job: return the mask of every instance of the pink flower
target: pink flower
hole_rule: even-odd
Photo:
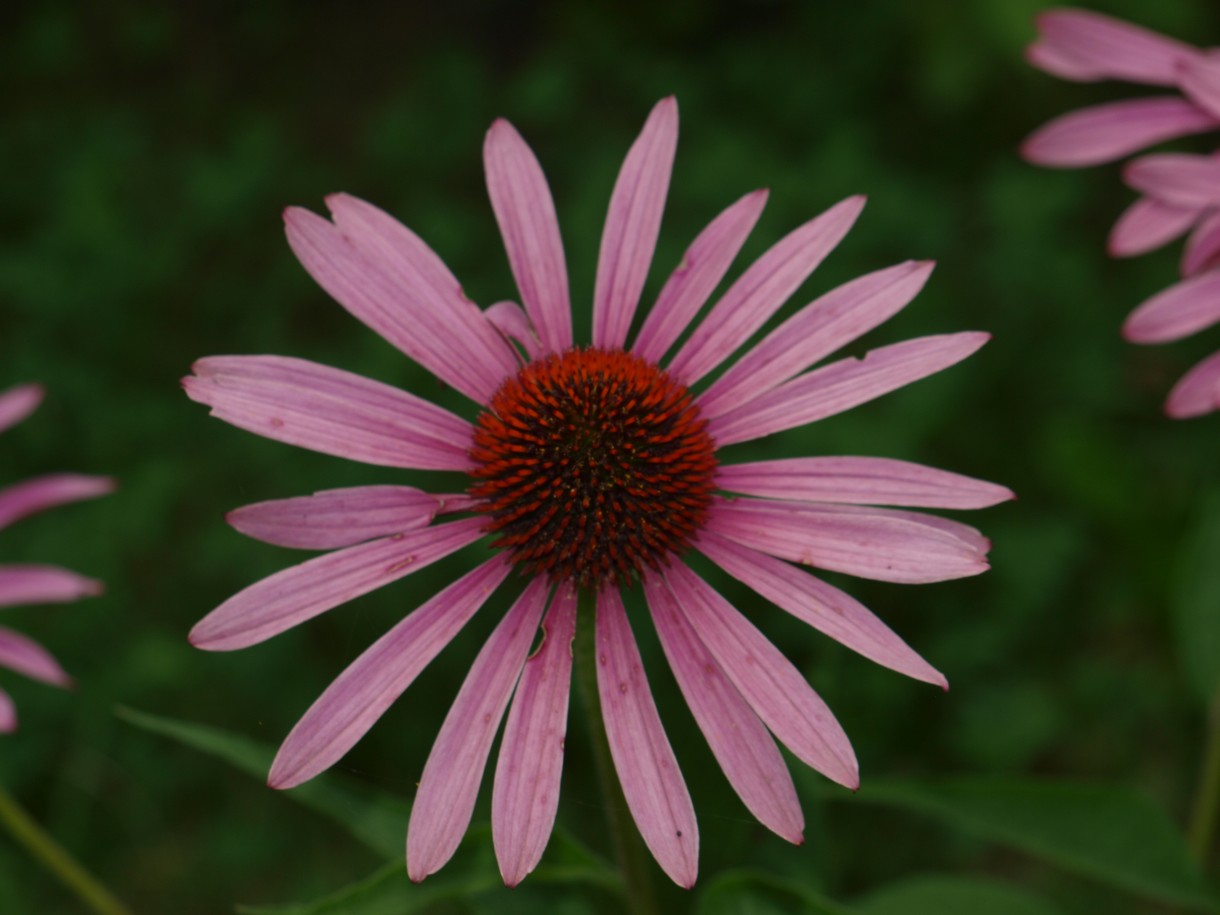
[[[115,483],[109,478],[59,473],[29,479],[0,490],[0,530],[29,515],[60,505],[96,497],[112,491]],[[0,608],[19,605],[67,602],[101,593],[101,583],[58,567],[31,564],[0,564]],[[0,666],[40,681],[63,687],[71,686],[71,679],[52,655],[36,642],[10,628],[0,627]],[[20,422],[35,410],[43,398],[43,390],[39,385],[27,384],[0,393],[0,433]],[[7,693],[0,689],[0,732],[9,733],[17,729],[15,704]]]
[[[246,506],[229,517],[238,530],[269,543],[331,551],[249,586],[197,623],[190,640],[209,651],[250,646],[491,535],[499,552],[413,611],[349,666],[308,710],[280,748],[268,780],[279,789],[301,784],[340,760],[517,567],[528,583],[478,655],[422,771],[408,830],[407,870],[416,881],[444,866],[467,829],[493,738],[508,710],[492,794],[493,839],[504,882],[514,886],[537,865],[552,829],[558,802],[578,591],[594,595],[597,669],[605,730],[625,797],[643,838],[667,875],[685,887],[696,879],[698,834],[693,806],[654,705],[620,591],[639,584],[675,678],[726,776],[756,818],[788,841],[802,842],[803,820],[793,783],[773,738],[830,779],[854,789],[859,773],[850,742],[828,708],[789,660],[681,558],[695,549],[767,600],[884,666],[943,687],[947,681],[865,607],[809,572],[809,566],[892,582],[933,582],[985,571],[988,542],[973,528],[908,508],[981,508],[1012,497],[1004,487],[900,461],[862,457],[816,457],[723,465],[719,448],[791,429],[849,409],[955,364],[985,343],[985,333],[961,333],[910,340],[808,369],[902,309],[920,291],[933,265],[910,261],[858,278],[816,299],[776,328],[697,394],[690,391],[748,342],[848,232],[864,202],[851,197],[789,233],[738,276],[680,346],[676,343],[721,281],[764,207],[765,191],[747,194],[714,219],[692,243],[633,336],[630,332],[653,255],[677,142],[677,102],[658,102],[621,168],[604,226],[594,297],[591,347],[574,345],[564,252],[550,191],[536,158],[508,121],[493,123],[484,147],[488,189],[522,301],[477,309],[444,264],[416,235],[379,209],[345,194],[328,197],[331,220],[295,207],[285,213],[289,243],[312,277],[351,313],[473,402],[471,421],[390,386],[300,359],[266,356],[206,357],[185,381],[187,394],[233,425],[292,444],[376,465],[468,473],[466,492],[434,495],[402,486],[368,486]],[[539,650],[527,654],[541,624],[546,634]]]
[[[1038,17],[1040,36],[1027,52],[1030,63],[1062,78],[1083,81],[1114,79],[1176,88],[1180,94],[1110,103],[1069,113],[1045,125],[1028,138],[1021,150],[1030,162],[1053,167],[1075,167],[1112,161],[1162,141],[1220,128],[1220,52],[1201,50],[1097,13],[1071,9],[1047,12]],[[1134,160],[1125,168],[1125,181],[1142,195],[1121,216],[1110,233],[1108,248],[1113,257],[1128,257],[1152,251],[1190,232],[1181,263],[1183,281],[1139,305],[1124,324],[1124,336],[1136,343],[1170,342],[1204,329],[1220,319],[1220,155],[1153,154]],[[1220,356],[1217,352],[1189,371],[1175,386],[1166,401],[1165,412],[1178,419],[1220,410]]]

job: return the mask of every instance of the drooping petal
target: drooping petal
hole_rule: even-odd
[[[368,592],[405,577],[477,540],[482,534],[483,518],[470,518],[365,543],[319,556],[271,575],[234,595],[198,622],[189,635],[192,644],[205,650],[228,651],[256,644]]]
[[[914,651],[873,613],[849,595],[810,574],[783,561],[732,542],[711,531],[703,531],[696,547],[725,571],[780,608],[872,661],[913,678],[947,688],[946,678]]]
[[[1191,234],[1184,248],[1181,266],[1182,275],[1189,277],[1214,267],[1220,267],[1220,209],[1205,217]]]
[[[720,766],[738,796],[759,821],[788,842],[802,844],[804,821],[791,775],[769,732],[735,687],[676,604],[670,590],[660,576],[652,575],[644,579],[644,590],[660,640],[672,670],[687,703]]]
[[[520,292],[523,306],[539,336],[543,352],[562,352],[572,346],[572,334],[567,271],[557,217],[548,184],[536,157],[514,127],[506,120],[498,119],[487,132],[484,147],[484,162],[489,195],[504,241],[511,269]]]
[[[744,196],[717,216],[694,240],[665,284],[655,304],[649,312],[631,349],[642,358],[657,364],[688,325],[727,272],[742,245],[759,218],[768,196],[767,190],[758,190]]]
[[[864,206],[865,198],[858,196],[847,199],[788,234],[765,253],[740,276],[704,318],[667,367],[670,374],[686,385],[693,384],[740,347],[797,289],[848,232]]]
[[[431,470],[468,470],[471,464],[466,452],[474,439],[471,424],[434,404],[393,387],[354,374],[301,359],[273,356],[223,356],[201,359],[192,367],[195,374],[182,380],[189,398],[211,407],[211,415],[262,436],[328,454],[376,465]]]
[[[52,603],[63,603],[102,593],[103,588],[101,583],[65,569],[46,565],[24,564],[0,565],[0,607]]]
[[[1130,341],[1140,343],[1163,343],[1180,339],[1220,321],[1220,269],[1214,269],[1186,279],[1153,296],[1134,310],[1123,323],[1123,335]]]
[[[20,633],[4,627],[0,627],[0,667],[4,667],[39,681],[66,688],[72,684],[72,680],[53,656],[42,646]]]
[[[427,526],[439,511],[438,499],[430,494],[410,487],[382,485],[320,491],[311,495],[250,504],[229,512],[226,518],[228,523],[243,534],[267,543],[293,548],[321,550],[345,547],[366,541]]]
[[[41,385],[32,383],[12,387],[0,393],[0,433],[17,424],[34,412],[43,400],[45,392]]]
[[[1167,153],[1142,157],[1129,163],[1124,170],[1124,180],[1133,188],[1166,204],[1196,209],[1220,205],[1220,160],[1209,156],[1175,153]]]
[[[327,200],[346,224],[343,228],[304,208],[290,207],[283,213],[288,241],[298,259],[317,283],[351,314],[448,385],[481,404],[487,401],[505,375],[515,370],[515,361],[505,343],[487,326],[481,334],[471,328],[484,320],[473,305],[459,302],[460,308],[452,308],[449,295],[438,290],[448,269],[431,265],[440,260],[431,252],[406,257],[404,237],[415,237],[385,214],[353,198],[340,195]],[[386,221],[398,227],[388,241]]]
[[[904,583],[925,583],[978,575],[987,569],[986,556],[979,546],[926,520],[920,521],[878,509],[866,510],[840,506],[766,502],[748,499],[713,501],[706,529],[748,547],[792,562],[877,580]]]
[[[1200,216],[1199,208],[1171,206],[1151,197],[1139,197],[1118,219],[1110,232],[1107,245],[1109,254],[1114,257],[1128,257],[1140,255],[1156,249],[1178,238],[1190,228]]]
[[[1220,118],[1216,118],[1186,100],[1173,96],[1124,100],[1090,107],[1067,113],[1045,124],[1026,139],[1021,148],[1022,155],[1029,161],[1042,166],[1067,168],[1088,166],[1113,161],[1145,148],[1171,139],[1220,128]]]
[[[907,262],[857,278],[820,297],[784,322],[713,383],[698,399],[702,414],[708,418],[724,413],[762,394],[803,371],[819,360],[887,320],[907,305],[923,287],[934,266],[932,262]]]
[[[334,680],[296,724],[279,749],[267,780],[273,788],[287,789],[307,781],[336,763],[376,722],[479,609],[507,575],[512,565],[499,555],[460,578],[408,615],[365,651]]]
[[[682,563],[673,563],[664,576],[678,607],[732,683],[774,735],[802,762],[838,783],[854,790],[859,786],[858,765],[848,737],[828,707],[791,662],[766,637],[709,585]]]
[[[611,350],[623,347],[652,261],[670,181],[678,136],[678,109],[676,99],[672,95],[657,103],[624,161],[612,194],[601,240],[593,305],[593,345]]]
[[[1213,52],[1209,54],[1193,56],[1181,63],[1180,70],[1179,85],[1185,94],[1200,107],[1216,118],[1220,118],[1220,53]]]
[[[709,421],[708,430],[719,446],[755,439],[831,416],[876,398],[954,365],[977,351],[990,338],[987,333],[963,332],[914,339],[872,350],[862,358],[848,357],[802,375]]]
[[[598,681],[602,714],[613,762],[631,814],[646,844],[662,869],[676,884],[690,889],[697,877],[699,836],[693,806],[674,754],[657,713],[638,650],[619,593],[613,585],[599,592],[596,612]]]
[[[417,882],[443,867],[457,848],[469,824],[491,745],[521,671],[551,590],[545,576],[535,577],[492,633],[475,660],[443,724],[427,760],[412,807],[407,836],[407,869],[410,879]]]
[[[812,502],[964,509],[986,508],[1015,497],[1012,491],[1004,486],[910,462],[884,458],[836,456],[774,460],[720,466],[717,471],[717,486],[730,491],[758,497]]]
[[[0,733],[14,733],[17,729],[18,723],[18,719],[14,702],[7,692],[0,688]]]
[[[1177,383],[1172,390],[1166,402],[1165,409],[1169,416],[1180,419],[1200,416],[1220,409],[1220,352],[1216,352],[1191,368]]]
[[[521,306],[512,301],[501,301],[490,306],[485,313],[487,320],[508,339],[520,345],[531,360],[539,356],[539,342],[533,327]]]
[[[58,473],[29,479],[0,490],[0,530],[21,519],[56,506],[97,497],[113,491],[116,483],[112,478],[67,473]]]
[[[558,806],[564,751],[572,662],[572,643],[575,631],[577,595],[573,587],[559,586],[544,623],[544,639],[537,651],[526,660],[508,715],[494,779],[492,806],[492,835],[500,871],[506,886],[515,886],[537,866],[552,832]]]
[[[1041,13],[1035,18],[1041,35],[1029,51],[1029,61],[1058,76],[1079,81],[1113,79],[1155,85],[1171,86],[1177,84],[1180,64],[1199,56],[1198,50],[1188,45],[1118,19],[1085,10],[1059,9]]]

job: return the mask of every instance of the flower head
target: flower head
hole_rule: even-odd
[[[653,701],[620,592],[639,587],[677,682],[729,781],[758,820],[789,841],[801,842],[803,821],[793,784],[772,735],[828,778],[855,788],[858,766],[845,733],[801,674],[762,633],[683,560],[695,550],[781,608],[885,666],[943,687],[945,679],[861,604],[808,571],[823,568],[885,581],[929,582],[977,574],[986,568],[987,541],[973,528],[906,508],[979,508],[1012,497],[1004,487],[896,460],[829,456],[723,465],[721,449],[831,416],[945,368],[973,353],[987,338],[980,332],[924,337],[810,368],[902,309],[924,285],[932,264],[909,261],[862,277],[820,296],[779,325],[707,385],[703,380],[745,346],[846,234],[864,205],[852,197],[789,233],[733,281],[681,345],[676,344],[725,275],[764,206],[766,192],[747,193],[696,237],[633,336],[631,330],[655,246],[676,147],[677,105],[671,97],[657,104],[620,170],[603,230],[589,346],[574,340],[564,254],[550,191],[537,160],[511,124],[496,121],[484,148],[488,189],[522,301],[477,309],[439,258],[416,235],[380,210],[344,194],[328,198],[331,220],[294,207],[285,212],[288,240],[308,272],[350,312],[474,403],[470,421],[398,389],[296,358],[227,356],[202,359],[185,382],[187,393],[226,421],[274,439],[376,465],[467,473],[466,492],[433,495],[403,486],[368,486],[246,506],[229,517],[238,530],[271,543],[332,551],[259,581],[221,605],[193,628],[191,641],[213,651],[252,645],[490,535],[497,554],[418,607],[352,663],[307,711],[280,749],[268,780],[277,788],[298,785],[341,759],[516,568],[527,583],[474,662],[424,766],[408,829],[407,869],[420,880],[447,862],[468,826],[493,738],[508,710],[491,800],[494,843],[504,880],[515,885],[538,863],[556,818],[579,591],[595,602],[596,645],[603,719],[613,759],[632,815],[660,866],[681,886],[695,882],[698,838],[693,807]],[[546,634],[535,654],[527,654],[541,624]]]
[[[115,483],[109,478],[58,473],[29,479],[0,490],[0,530],[27,516],[59,505],[96,497],[112,491]],[[101,593],[101,583],[59,567],[30,564],[0,564],[0,608],[18,605],[68,602]],[[0,627],[0,666],[40,681],[63,687],[71,685],[71,679],[52,655],[31,639],[6,627]],[[22,421],[37,408],[44,395],[39,385],[27,384],[0,393],[0,432]],[[0,734],[17,730],[16,706],[7,693],[0,689]]]
[[[1025,142],[1021,151],[1032,163],[1054,167],[1077,167],[1113,161],[1163,141],[1220,129],[1220,51],[1196,48],[1110,17],[1082,10],[1063,9],[1038,16],[1039,36],[1026,55],[1032,64],[1062,78],[1079,81],[1113,79],[1177,89],[1177,94],[1133,99],[1091,107],[1059,117],[1036,131]],[[1123,327],[1125,337],[1136,343],[1172,342],[1220,321],[1220,152],[1211,155],[1153,154],[1129,162],[1124,174],[1127,184],[1143,195],[1122,214],[1109,235],[1108,250],[1113,257],[1128,257],[1154,250],[1190,232],[1181,263],[1182,281],[1137,307]],[[1165,409],[1173,417],[1189,417],[1220,409],[1220,356],[1217,352],[1189,371],[1171,391]]]

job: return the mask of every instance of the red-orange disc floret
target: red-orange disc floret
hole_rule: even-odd
[[[704,524],[711,499],[716,464],[714,443],[688,390],[661,369],[630,353],[589,348],[554,354],[527,365],[502,385],[478,420],[471,456],[476,465],[471,491],[490,518],[488,530],[499,535],[494,545],[504,548],[525,571],[594,588],[612,576],[624,583],[646,568],[656,569],[689,546],[692,535]]]

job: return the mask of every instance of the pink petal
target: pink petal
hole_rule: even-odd
[[[1031,62],[1055,74],[1065,78],[1086,81],[1116,79],[1139,83],[1170,86],[1176,84],[1179,62],[1198,56],[1199,52],[1193,47],[1115,18],[1084,10],[1063,9],[1044,12],[1037,17],[1040,38],[1030,49]]]
[[[0,393],[0,433],[27,418],[39,406],[45,395],[45,391],[40,384],[25,384],[10,388]]]
[[[512,301],[503,301],[494,304],[486,310],[485,315],[488,321],[507,339],[519,344],[530,359],[535,359],[540,355],[538,339],[533,327],[521,306]]]
[[[644,590],[661,643],[681,691],[722,770],[745,805],[762,824],[793,844],[802,844],[804,823],[796,790],[780,752],[762,722],[739,693],[676,604],[668,587],[658,575],[645,578]]]
[[[522,669],[546,605],[550,586],[545,576],[535,577],[492,633],[481,650],[448,713],[427,760],[412,807],[407,836],[407,869],[410,879],[417,882],[440,869],[455,852],[469,823],[492,742]]]
[[[1166,204],[1196,209],[1220,204],[1220,160],[1207,156],[1171,153],[1145,156],[1128,164],[1124,171],[1124,179],[1133,188]]]
[[[20,519],[56,506],[96,497],[113,491],[116,483],[112,478],[65,473],[59,473],[33,478],[13,485],[0,491],[0,528],[4,528]]]
[[[678,607],[731,682],[775,736],[802,762],[834,781],[854,790],[859,786],[858,764],[849,740],[833,714],[791,662],[767,638],[719,594],[682,563],[675,562],[664,576]]]
[[[70,687],[72,680],[52,655],[42,646],[25,636],[8,628],[0,627],[0,665],[35,680],[62,687]]]
[[[926,583],[976,575],[988,569],[984,553],[978,545],[928,522],[875,511],[852,510],[842,506],[765,502],[748,499],[729,501],[717,500],[713,503],[706,529],[748,547],[792,562],[877,580],[905,583]]]
[[[756,222],[767,200],[768,191],[758,190],[746,195],[721,213],[696,237],[667,281],[655,304],[646,317],[632,348],[637,355],[653,363],[658,363],[688,325],[724,276]]]
[[[1130,314],[1123,325],[1123,335],[1130,341],[1140,343],[1163,343],[1180,339],[1220,321],[1220,268],[1185,279],[1145,301]]]
[[[192,644],[205,650],[226,651],[254,645],[346,602],[417,571],[480,538],[485,521],[481,518],[470,518],[365,543],[319,556],[271,575],[231,597],[196,624],[189,637]]]
[[[0,733],[12,733],[17,730],[18,720],[15,705],[9,694],[0,689]]]
[[[1179,380],[1170,393],[1165,406],[1166,413],[1171,417],[1181,419],[1200,416],[1220,409],[1220,351],[1208,357],[1193,367]]]
[[[499,118],[488,131],[484,146],[484,161],[489,196],[504,240],[509,261],[525,310],[538,334],[544,352],[562,352],[572,346],[572,335],[567,271],[556,213],[548,184],[536,157],[514,127],[505,120]]]
[[[1213,52],[1207,55],[1195,55],[1183,61],[1180,66],[1179,84],[1184,93],[1201,108],[1216,118],[1220,118],[1220,53]]]
[[[1131,257],[1152,251],[1178,238],[1192,226],[1199,217],[1200,209],[1192,207],[1185,208],[1169,205],[1149,197],[1140,197],[1122,214],[1111,230],[1107,245],[1109,254],[1114,257]]]
[[[672,171],[678,135],[678,109],[676,99],[672,95],[657,103],[623,163],[610,201],[600,248],[593,307],[593,345],[607,349],[621,349],[624,345],[653,257]]]
[[[503,881],[512,888],[536,867],[551,835],[557,811],[564,753],[577,599],[576,591],[569,586],[560,586],[545,620],[542,645],[526,661],[509,710],[494,780],[492,807],[492,829],[494,845]]]
[[[915,652],[881,620],[848,594],[783,561],[736,544],[710,531],[702,531],[697,548],[725,571],[780,608],[874,662],[908,676],[947,689],[948,685],[944,676]]]
[[[1187,242],[1183,254],[1181,269],[1183,276],[1191,276],[1220,265],[1220,211],[1214,211],[1204,218],[1192,233]]]
[[[978,350],[990,337],[986,333],[965,332],[914,339],[872,350],[861,359],[849,357],[800,376],[755,399],[709,421],[708,430],[719,446],[755,439],[831,416],[869,401],[954,365]]]
[[[790,233],[765,253],[739,277],[705,317],[668,366],[668,371],[684,384],[693,384],[737,349],[788,299],[848,232],[864,206],[865,198],[858,196],[847,199]]]
[[[512,565],[499,555],[461,577],[403,619],[366,650],[341,673],[303,715],[282,744],[269,773],[268,782],[274,788],[287,789],[307,781],[336,763],[376,722],[477,611],[507,575]]]
[[[879,325],[905,307],[921,290],[934,266],[932,262],[907,262],[857,278],[820,297],[784,322],[713,383],[697,400],[704,417],[713,417],[751,400],[801,372],[819,360]]]
[[[377,465],[432,470],[467,470],[471,466],[467,451],[474,439],[470,423],[435,405],[396,388],[354,374],[300,359],[274,356],[223,356],[201,359],[192,367],[195,374],[182,380],[188,397],[211,407],[211,415],[262,436],[328,454]]]
[[[409,487],[384,485],[328,490],[306,496],[255,503],[233,510],[225,517],[229,524],[245,535],[271,544],[300,549],[335,549],[427,526],[438,513],[439,503],[433,495]]]
[[[488,400],[505,375],[516,370],[511,351],[484,321],[473,304],[451,302],[451,294],[460,295],[460,289],[440,289],[448,272],[432,252],[402,226],[372,206],[341,194],[327,199],[342,227],[300,207],[290,207],[283,213],[288,241],[300,262],[320,286],[355,317],[444,382],[481,404]],[[408,252],[411,238],[422,251]],[[471,328],[483,323],[482,333]],[[392,232],[385,224],[396,226]]]
[[[1045,124],[1026,139],[1020,150],[1029,162],[1048,167],[1081,167],[1109,162],[1170,139],[1216,129],[1220,121],[1183,99],[1174,96],[1125,100],[1081,109],[1061,116]]]
[[[629,808],[647,846],[665,873],[677,884],[689,889],[696,881],[699,839],[693,804],[658,715],[620,595],[615,587],[607,587],[598,594],[596,621],[597,635],[598,682],[602,716],[614,765]]]
[[[43,565],[25,564],[0,565],[0,607],[37,604],[70,602],[81,598],[101,594],[103,589],[101,583],[61,568]]]
[[[968,509],[985,508],[1016,497],[1007,487],[914,463],[884,458],[860,457],[813,457],[724,465],[717,469],[717,483],[722,489],[753,496],[798,501]]]

